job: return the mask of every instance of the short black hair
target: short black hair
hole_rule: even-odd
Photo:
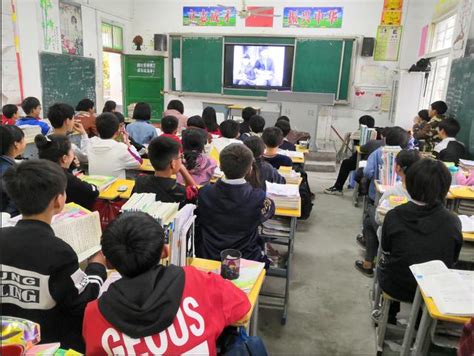
[[[238,143],[234,143],[227,146],[221,151],[220,156],[220,167],[224,174],[227,179],[236,179],[243,178],[247,175],[250,170],[252,163],[254,159],[252,152],[248,147],[242,144]]]
[[[206,125],[206,129],[210,132],[212,132],[216,131],[219,127],[217,123],[217,119],[216,110],[212,107],[208,106],[203,110],[202,117]]]
[[[264,130],[262,135],[262,139],[266,146],[272,148],[279,147],[281,144],[283,140],[283,134],[281,129],[277,127],[269,127]]]
[[[113,112],[113,110],[115,110],[117,106],[116,102],[111,100],[109,100],[105,102],[102,113],[107,112]]]
[[[35,97],[26,97],[21,104],[21,106],[26,115],[28,115],[36,108],[41,105],[39,100]]]
[[[133,119],[141,121],[147,121],[151,119],[151,107],[148,103],[142,102],[140,102],[135,105],[133,113]]]
[[[178,119],[174,116],[168,115],[170,116],[165,116],[161,121],[161,129],[164,133],[169,134],[171,134],[175,132],[178,128],[179,123]]]
[[[87,98],[85,98],[80,101],[79,102],[76,107],[76,111],[87,111],[93,108],[94,108],[95,105],[93,101]]]
[[[265,149],[265,145],[263,141],[260,137],[256,136],[251,136],[244,141],[244,143],[252,152],[255,159],[260,158],[264,153]]]
[[[289,133],[291,131],[291,127],[289,122],[284,120],[280,120],[275,123],[275,127],[276,127],[280,128],[282,132],[284,137],[286,137]]]
[[[423,109],[418,112],[418,116],[424,121],[430,121],[429,112],[428,110],[424,109]]]
[[[436,101],[431,104],[431,109],[436,111],[438,115],[443,115],[447,112],[448,108],[447,104],[443,101]]]
[[[286,122],[290,123],[290,118],[289,120],[288,116],[281,116],[277,119],[277,123],[279,121],[288,121]]]
[[[15,142],[20,142],[24,137],[24,132],[18,126],[12,125],[1,125],[0,128],[0,155],[7,155],[11,149]]]
[[[255,133],[260,133],[264,130],[265,124],[265,120],[262,116],[256,115],[255,115],[251,117],[249,123],[250,129]]]
[[[447,167],[443,162],[428,158],[420,160],[412,165],[408,170],[406,174],[406,188],[412,199],[416,201],[424,203],[428,205],[433,205],[437,203],[444,203],[451,184],[451,175]]]
[[[368,127],[369,128],[374,128],[375,124],[375,120],[372,116],[368,115],[364,115],[359,118],[359,125],[364,125]]]
[[[96,119],[96,127],[99,134],[100,138],[104,139],[108,139],[112,138],[119,129],[119,120],[115,114],[111,113],[101,113]]]
[[[65,193],[67,183],[67,179],[64,171],[58,164],[45,160],[40,159],[38,160],[29,160],[8,169],[3,176],[6,192],[23,215],[27,216],[39,214],[45,211],[52,200],[57,196]]]
[[[403,149],[404,149],[408,146],[409,140],[409,135],[407,131],[402,128],[398,126],[388,128],[385,132],[385,141],[387,146],[399,146]]]
[[[182,134],[182,145],[183,149],[186,168],[190,170],[196,167],[199,156],[203,153],[205,146],[207,142],[207,135],[205,131],[201,129],[197,128],[189,128],[184,130]]]
[[[243,118],[244,122],[249,121],[251,117],[257,114],[257,110],[252,107],[245,107],[242,111],[242,120]]]
[[[167,108],[169,110],[175,110],[182,114],[184,113],[184,107],[183,103],[179,100],[172,100],[168,103]]]
[[[224,120],[220,125],[220,130],[222,137],[229,138],[235,138],[239,136],[240,130],[240,125],[237,121],[231,120]]]
[[[123,114],[120,112],[116,111],[112,113],[117,117],[118,121],[119,119],[119,124],[123,123],[125,122],[125,118]]]
[[[18,112],[18,108],[17,105],[11,104],[7,104],[2,107],[2,113],[6,118],[10,119]]]
[[[73,119],[75,114],[74,108],[68,104],[62,103],[56,103],[49,107],[47,116],[53,128],[61,128],[64,124],[67,119]]]
[[[103,254],[116,270],[123,276],[128,278],[132,278],[146,272],[159,264],[164,244],[165,233],[162,227],[154,218],[147,214],[142,212],[127,212],[122,214],[111,222],[103,232],[101,243]]]
[[[35,144],[38,149],[38,154],[40,159],[46,159],[53,162],[58,163],[63,156],[68,154],[71,149],[71,143],[68,137],[63,135],[53,134],[48,136],[44,136],[40,134],[35,137]]]
[[[444,130],[448,137],[456,137],[456,136],[459,132],[461,127],[459,123],[456,119],[452,118],[446,118],[439,123],[438,128],[440,130]]]
[[[148,154],[150,161],[152,165],[156,171],[162,171],[167,169],[172,160],[176,158],[179,154],[180,148],[180,144],[172,138],[162,136],[154,138],[150,142],[148,148]]]
[[[401,150],[397,155],[395,159],[397,165],[399,165],[402,169],[405,174],[409,168],[416,162],[421,159],[421,155],[419,151],[417,150]]]
[[[196,127],[202,129],[206,129],[206,125],[204,121],[201,116],[197,115],[195,115],[188,118],[187,122],[187,126],[190,127]]]

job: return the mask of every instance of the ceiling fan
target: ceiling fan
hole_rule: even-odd
[[[273,10],[273,7],[256,7],[252,9],[249,10],[246,5],[246,0],[242,0],[242,5],[241,10],[238,11],[238,16],[243,19],[245,19],[251,16],[272,17],[280,17],[280,15],[270,14],[265,14],[263,13],[269,10]],[[218,4],[217,6],[227,8],[234,8],[232,7]]]

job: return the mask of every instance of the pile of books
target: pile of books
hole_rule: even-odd
[[[160,201],[156,201],[156,195],[153,193],[146,193],[140,194],[135,192],[126,203],[122,206],[121,211],[124,212],[143,212],[148,214],[158,221],[162,226],[169,225],[173,220],[178,211],[179,207],[179,203],[165,203]]]
[[[304,153],[302,152],[295,151],[281,150],[282,149],[278,150],[278,153],[289,157],[292,158],[304,159]]]
[[[301,180],[301,175],[300,173],[293,170],[289,167],[281,166],[279,170],[278,171],[281,176],[284,177],[287,184],[299,184]]]
[[[459,162],[459,167],[466,171],[469,171],[474,170],[474,161],[470,160],[460,159]]]
[[[382,185],[387,185],[392,186],[396,184],[397,178],[397,174],[395,169],[396,163],[395,159],[401,149],[399,146],[385,146],[382,150],[382,160],[383,164],[380,168],[380,181]]]
[[[41,134],[41,127],[37,125],[22,125],[24,126],[20,126],[20,127],[24,134],[26,143],[30,143],[34,142],[34,137],[35,139],[36,135]]]
[[[266,221],[262,225],[261,232],[263,235],[281,237],[288,237],[290,232],[290,227],[289,220],[282,218],[275,217]]]
[[[97,187],[99,191],[103,191],[106,189],[117,180],[117,177],[110,176],[92,175],[82,175],[78,176],[81,180],[93,185]]]
[[[276,208],[283,209],[296,210],[300,208],[300,198],[299,189],[298,185],[288,184],[283,184],[271,183],[267,181],[266,184],[266,193],[267,197],[273,200],[275,204]]]
[[[377,138],[377,133],[375,129],[373,128],[369,128],[365,125],[361,125],[360,128],[360,146],[364,145],[368,142]]]

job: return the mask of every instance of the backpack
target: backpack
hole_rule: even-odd
[[[300,220],[304,220],[308,219],[311,213],[313,206],[312,199],[313,195],[309,186],[307,173],[302,169],[298,167],[295,167],[295,171],[300,172],[302,179],[301,185],[300,183],[299,191],[301,199],[301,215]]]

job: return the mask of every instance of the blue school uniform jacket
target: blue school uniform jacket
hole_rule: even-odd
[[[261,261],[263,257],[262,248],[263,244],[258,233],[258,226],[263,222],[272,217],[275,211],[275,206],[273,201],[267,198],[263,190],[254,188],[243,179],[239,180],[219,180],[216,184],[203,187],[200,191],[198,199],[198,224],[196,242],[196,254],[200,257],[215,260],[220,260],[220,252],[226,249],[235,249],[240,251],[245,259]]]
[[[32,117],[25,117],[18,120],[17,119],[16,125],[20,127],[25,125],[38,126],[41,128],[41,134],[46,135],[49,133],[50,129],[49,125],[45,122],[44,122]]]

